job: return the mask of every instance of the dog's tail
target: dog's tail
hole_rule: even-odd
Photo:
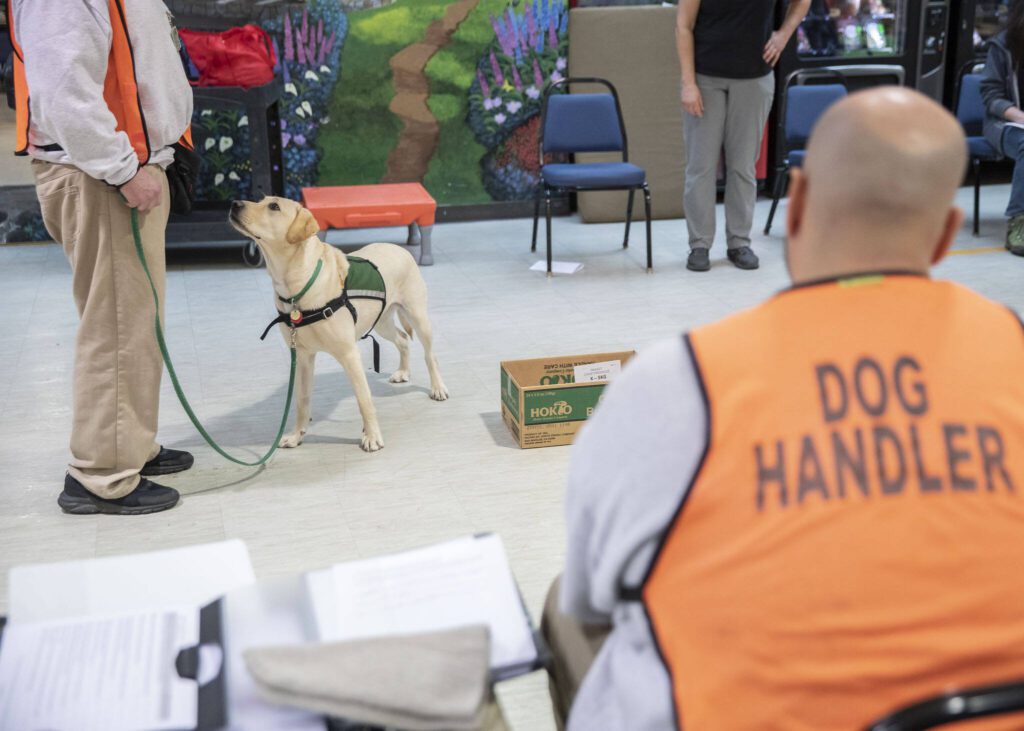
[[[409,337],[411,339],[413,339],[414,331],[411,324],[401,306],[396,308],[397,317],[403,329]]]

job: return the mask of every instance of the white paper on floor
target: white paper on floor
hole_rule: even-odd
[[[578,262],[570,262],[552,261],[552,272],[556,274],[564,274],[569,275],[574,274],[583,269],[584,265]],[[530,271],[546,272],[547,268],[545,261],[540,260],[530,267]]]

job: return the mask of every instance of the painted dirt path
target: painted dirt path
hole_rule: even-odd
[[[403,121],[404,126],[398,141],[388,157],[386,173],[382,183],[419,182],[423,180],[438,143],[439,124],[427,105],[429,83],[424,69],[435,53],[449,43],[452,35],[478,4],[479,0],[459,0],[449,5],[442,19],[434,22],[427,28],[423,40],[401,50],[389,60],[396,93],[389,106],[390,111]]]

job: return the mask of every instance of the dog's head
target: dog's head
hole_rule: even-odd
[[[319,232],[319,227],[311,212],[298,203],[288,199],[268,196],[257,202],[236,200],[232,202],[229,221],[234,228],[244,235],[254,240],[262,247],[273,251],[300,245],[314,236]]]

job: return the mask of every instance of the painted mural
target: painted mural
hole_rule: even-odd
[[[303,186],[365,184],[421,181],[442,206],[530,199],[538,180],[537,139],[541,98],[545,86],[567,74],[568,0],[308,0],[304,7],[263,22],[274,43],[285,94],[280,103],[282,155],[284,159],[286,195],[297,199]],[[195,110],[192,134],[204,161],[199,184],[200,199],[215,204],[250,194],[251,161],[249,119],[242,110],[206,109],[199,106]],[[35,211],[0,212],[0,242],[45,239]]]

